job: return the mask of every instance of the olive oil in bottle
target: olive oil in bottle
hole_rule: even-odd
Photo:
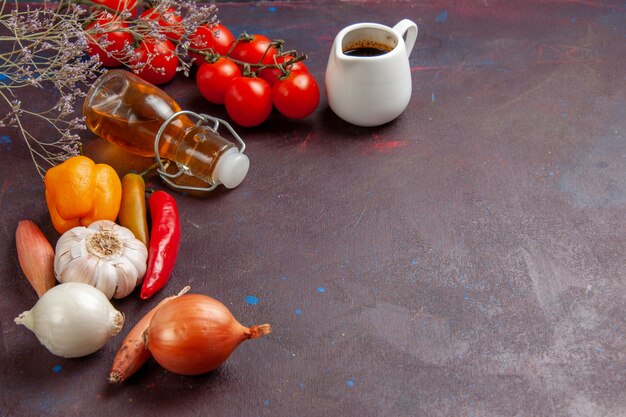
[[[132,73],[122,70],[110,70],[98,79],[89,91],[84,103],[83,110],[87,125],[94,133],[136,155],[143,156],[155,156],[155,139],[158,131],[168,118],[181,110],[178,104],[162,90],[146,82]],[[162,133],[158,146],[159,156],[183,165],[189,169],[190,173],[211,185],[222,184],[228,188],[234,188],[242,182],[249,168],[249,160],[235,145],[207,127],[194,123],[184,115],[179,115],[168,124]]]

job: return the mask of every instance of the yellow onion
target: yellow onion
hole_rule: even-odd
[[[236,320],[226,306],[211,297],[198,294],[188,294],[169,301],[156,311],[144,336],[145,342],[153,357],[164,368],[177,374],[188,375],[201,374],[216,369],[228,358],[241,342],[262,336],[271,332],[269,323],[248,328],[242,325]]]
[[[191,287],[187,286],[181,290],[179,294],[165,298],[139,320],[126,336],[123,341],[121,346],[115,356],[109,377],[109,382],[114,383],[121,383],[136,372],[151,356],[150,352],[144,344],[143,337],[155,313],[167,302],[188,292]]]

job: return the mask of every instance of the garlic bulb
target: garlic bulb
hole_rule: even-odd
[[[85,356],[99,350],[109,339],[120,331],[124,322],[124,316],[114,308],[102,292],[91,286],[83,283],[64,283],[56,286],[45,292],[32,309],[21,314],[14,320],[18,324],[23,325],[34,332],[40,342],[51,352],[56,355],[68,358]]]
[[[103,292],[108,299],[114,298],[123,298],[132,292],[135,287],[141,283],[147,267],[147,248],[140,240],[136,239],[130,230],[108,220],[100,220],[92,223],[87,227],[76,227],[64,233],[58,241],[55,249],[54,269],[57,280],[62,283],[69,282],[82,282],[94,286]]]

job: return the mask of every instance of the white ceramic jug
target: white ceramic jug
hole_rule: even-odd
[[[339,32],[334,41],[326,69],[325,86],[328,103],[332,110],[345,121],[361,126],[377,126],[388,122],[399,116],[406,108],[410,100],[412,89],[411,72],[408,58],[414,45],[417,35],[417,24],[405,18],[392,28],[377,23],[359,23],[348,26]]]

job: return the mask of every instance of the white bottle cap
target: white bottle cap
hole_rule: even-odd
[[[248,171],[250,163],[248,157],[235,148],[231,148],[219,157],[215,170],[217,180],[227,188],[231,189],[237,187],[244,179]]]

